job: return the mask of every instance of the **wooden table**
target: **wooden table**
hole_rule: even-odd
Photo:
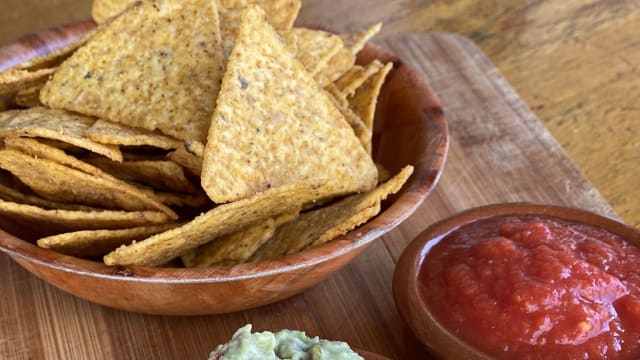
[[[438,189],[412,218],[373,246],[343,271],[311,290],[283,302],[247,312],[218,316],[191,318],[171,318],[123,313],[81,301],[41,282],[0,254],[0,354],[23,358],[85,358],[96,351],[108,358],[146,357],[151,358],[203,358],[214,344],[221,342],[245,322],[254,322],[259,329],[298,328],[317,335],[349,341],[352,345],[395,358],[423,358],[424,352],[402,325],[394,306],[391,294],[391,278],[395,261],[406,244],[427,225],[452,213],[472,206],[505,201],[531,201],[577,206],[614,216],[612,208],[630,224],[640,225],[640,109],[636,103],[640,93],[637,81],[637,66],[640,62],[640,4],[636,1],[482,1],[462,0],[440,1],[404,0],[332,1],[306,0],[300,20],[340,30],[351,30],[375,21],[385,21],[384,36],[421,32],[448,31],[467,35],[488,54],[488,59],[466,39],[447,36],[416,36],[382,39],[379,43],[396,51],[426,77],[441,98],[450,123],[452,139],[448,164]],[[0,46],[23,33],[88,17],[90,0],[60,0],[53,2],[5,0],[0,17]],[[532,109],[554,136],[550,136],[528,108]],[[168,334],[176,335],[179,341],[161,339]],[[524,102],[508,87],[510,82]],[[506,76],[505,82],[491,62]],[[584,179],[572,161],[587,175]],[[605,195],[603,199],[588,180]]]

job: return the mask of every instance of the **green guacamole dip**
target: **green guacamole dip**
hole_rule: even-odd
[[[237,330],[229,343],[218,346],[210,355],[209,360],[276,360],[280,359],[295,360],[365,360],[352,350],[346,342],[323,340],[317,337],[309,338],[303,331],[284,330],[274,333],[268,331],[264,332],[251,333],[252,324],[249,324]]]

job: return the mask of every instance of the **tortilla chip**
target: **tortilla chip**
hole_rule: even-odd
[[[256,252],[251,259],[255,261],[271,259],[296,253],[308,247],[319,246],[339,236],[347,233],[379,213],[382,200],[386,199],[388,195],[397,193],[412,173],[414,167],[406,166],[395,177],[371,191],[362,194],[354,195],[329,206],[301,214],[298,218],[279,227],[272,238]]]
[[[347,48],[343,48],[330,58],[326,65],[315,74],[314,78],[319,86],[324,87],[334,82],[355,65],[356,59],[355,55]]]
[[[305,181],[291,185],[270,189],[248,198],[227,204],[221,205],[197,217],[185,225],[124,247],[119,248],[104,257],[105,265],[129,265],[148,266],[161,265],[216,238],[239,231],[249,225],[285,212],[290,209],[326,196],[333,193],[339,193],[344,191],[344,185],[334,182],[315,182]]]
[[[44,84],[47,80],[56,70],[56,68],[47,68],[33,71],[17,69],[10,69],[0,73],[0,95],[12,97],[18,91]]]
[[[201,175],[204,150],[204,145],[200,142],[195,140],[191,141],[187,140],[177,149],[169,154],[167,155],[168,159],[180,165],[190,172],[190,173],[199,178]]]
[[[94,120],[90,118],[58,110],[54,110],[41,107],[37,107],[24,110],[16,110],[0,113],[0,137],[39,137],[62,141],[107,157],[115,161],[122,161],[122,155],[116,146],[100,144],[84,137],[84,133],[93,125]]]
[[[165,149],[175,149],[181,146],[182,142],[171,137],[160,134],[160,133],[138,128],[134,128],[124,125],[100,119],[99,119],[86,131],[85,136],[92,140],[103,144],[107,144],[129,146],[150,146]]]
[[[226,63],[234,47],[240,25],[242,13],[242,9],[227,8],[229,9],[221,8],[219,10],[221,39],[222,38],[223,55]]]
[[[56,201],[62,201],[114,209],[121,209],[134,211],[147,210],[163,211],[176,220],[177,216],[173,211],[145,192],[133,186],[121,181],[93,176],[77,170],[46,159],[36,158],[11,149],[0,150],[0,167],[11,172],[40,196]]]
[[[201,207],[210,204],[210,200],[204,193],[198,194],[186,194],[180,193],[160,192],[156,192],[155,195],[162,203],[168,206],[185,207],[183,206],[194,207]]]
[[[295,20],[297,17],[302,4],[302,0],[220,0],[220,7],[229,9],[234,8],[234,9],[243,8],[250,5],[258,5],[266,12],[269,23],[277,30],[286,30],[291,29]]]
[[[43,106],[39,99],[39,94],[42,87],[41,85],[36,85],[31,87],[24,89],[18,91],[15,96],[14,99],[15,104],[22,107],[34,107]]]
[[[64,152],[64,151],[50,145],[31,138],[5,138],[4,143],[7,148],[17,150],[34,157],[46,159],[53,161],[59,164],[73,168],[95,176],[112,179],[112,177],[101,170]]]
[[[378,96],[387,75],[393,67],[393,63],[388,63],[380,70],[366,81],[358,88],[353,96],[348,99],[350,107],[353,111],[365,124],[369,129],[373,129],[373,125]]]
[[[93,19],[96,23],[100,24],[117,15],[125,11],[125,10],[136,2],[135,0],[93,0],[93,3],[91,13]]]
[[[354,133],[367,153],[371,155],[372,135],[372,130],[368,128],[360,118],[347,106],[343,106],[336,101],[332,98],[336,107],[340,112],[351,127]]]
[[[302,181],[328,177],[343,184],[347,192],[365,191],[375,186],[377,173],[372,160],[363,149],[350,127],[325,93],[318,87],[310,76],[286,49],[278,34],[267,24],[264,13],[259,7],[248,7],[244,12],[238,39],[229,61],[211,125],[205,150],[202,174],[202,184],[209,197],[218,204],[245,198],[267,189]]]
[[[363,49],[367,42],[373,38],[380,31],[382,27],[382,23],[376,23],[369,27],[360,31],[352,33],[340,34],[340,36],[343,41],[345,48],[349,49],[352,53],[352,54],[356,55],[359,51]]]
[[[383,64],[379,60],[375,60],[366,66],[355,65],[335,82],[336,87],[346,96],[352,96],[355,91],[369,78],[375,74],[381,69],[383,68]]]
[[[86,158],[87,162],[97,167],[113,176],[126,181],[132,181],[149,185],[155,189],[187,193],[198,193],[199,191],[185,176],[184,172],[181,166],[171,161],[162,160],[140,161],[127,161],[120,163],[113,162],[102,158]]]
[[[191,254],[183,255],[183,263],[188,267],[206,267],[214,265],[232,265],[247,262],[259,247],[271,238],[277,227],[294,219],[298,216],[300,208],[298,208],[293,211],[287,212],[276,217],[261,221],[243,230],[216,239],[193,250]]]
[[[104,210],[88,211],[78,211],[62,210],[58,209],[48,210],[35,206],[0,200],[0,214],[16,219],[27,220],[37,222],[40,226],[53,225],[60,226],[70,229],[112,229],[123,228],[153,224],[165,223],[170,220],[168,215],[164,212],[152,211],[137,211],[133,212],[123,211]]]
[[[26,186],[9,174],[4,174],[4,170],[3,173],[0,177],[0,199],[17,203],[37,206],[46,209],[58,209],[84,211],[90,211],[101,210],[83,205],[57,202],[42,198],[36,195]]]
[[[378,183],[382,183],[387,181],[387,180],[391,178],[391,175],[390,171],[385,168],[382,164],[376,162],[376,166],[378,171]]]
[[[331,96],[333,101],[341,107],[348,107],[348,102],[345,95],[338,89],[334,83],[331,83],[325,87],[325,91]]]
[[[310,74],[314,75],[326,66],[330,58],[336,54],[342,47],[342,40],[337,35],[322,31],[303,28],[294,28],[280,33],[289,47],[296,49],[295,56],[307,70]]]
[[[216,1],[206,0],[157,0],[137,3],[112,21],[60,66],[52,78],[41,91],[41,100],[50,107],[65,109],[152,131],[159,130],[164,134],[181,139],[205,139],[218,94],[223,66],[223,59]]]
[[[80,257],[95,257],[102,256],[122,245],[125,245],[137,240],[141,240],[153,235],[169,230],[178,226],[180,224],[174,223],[113,230],[86,230],[59,234],[42,238],[37,241],[37,245],[43,248],[48,248],[61,253],[68,255]]]

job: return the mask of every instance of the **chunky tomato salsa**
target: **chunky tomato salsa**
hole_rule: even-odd
[[[501,216],[483,220],[461,227],[448,235],[427,254],[419,276],[422,296],[435,316],[446,328],[485,353],[504,359],[640,359],[640,249],[614,234],[598,228],[547,217],[531,216]]]

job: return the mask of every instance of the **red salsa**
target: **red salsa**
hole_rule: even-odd
[[[486,353],[501,359],[640,359],[640,249],[616,235],[599,228],[541,216],[500,216],[478,221],[460,228],[449,234],[430,250],[425,259],[419,276],[422,296],[440,323],[460,338]]]

